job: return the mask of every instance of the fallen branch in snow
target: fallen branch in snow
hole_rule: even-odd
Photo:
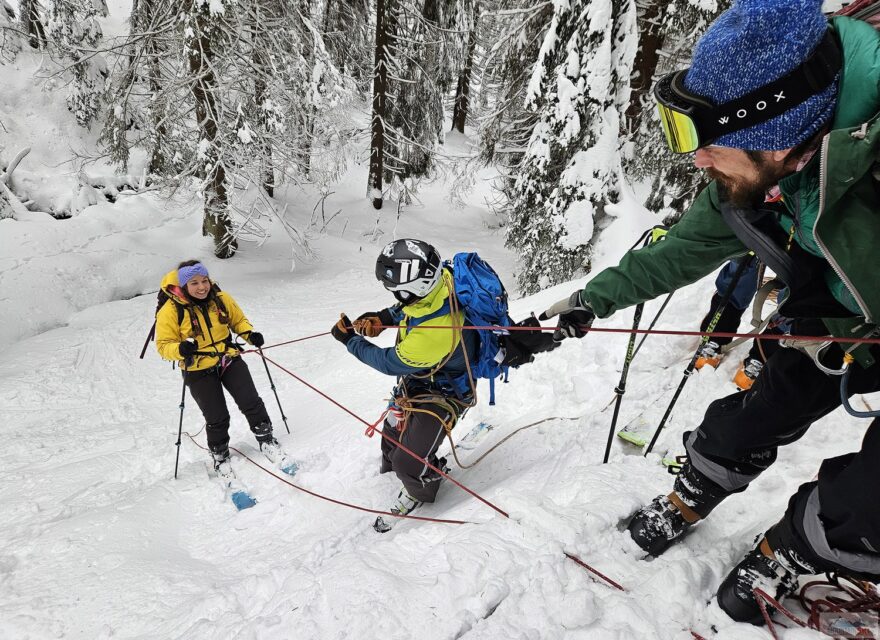
[[[2,182],[6,185],[8,185],[12,174],[22,159],[30,153],[31,149],[30,147],[26,147],[19,152],[8,165],[4,173],[0,177],[0,182]]]

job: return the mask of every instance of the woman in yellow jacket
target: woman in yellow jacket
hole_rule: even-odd
[[[235,477],[229,462],[229,431],[230,419],[223,391],[228,391],[247,420],[261,450],[272,463],[280,463],[286,456],[273,435],[272,423],[247,367],[233,341],[232,331],[259,349],[264,343],[263,335],[255,331],[233,298],[213,284],[204,265],[196,260],[188,260],[166,275],[161,285],[168,299],[157,313],[156,330],[156,344],[159,354],[166,360],[179,361],[186,385],[204,415],[208,443],[218,475],[227,478]]]

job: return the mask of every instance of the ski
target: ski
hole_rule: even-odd
[[[642,449],[646,446],[651,435],[651,424],[640,415],[628,423],[617,434],[618,438],[637,448]],[[670,450],[661,457],[660,462],[668,469],[670,473],[677,474],[683,464],[682,460],[683,456],[679,456]]]
[[[286,452],[276,440],[269,444],[260,445],[260,451],[271,464],[287,475],[294,476],[299,469],[299,465],[289,457]]]
[[[621,430],[617,432],[617,437],[628,443],[640,448],[644,447],[647,443],[651,433],[651,424],[645,419],[643,415],[639,415],[626,424]]]
[[[481,421],[468,432],[456,445],[459,448],[466,450],[474,449],[488,434],[491,430],[495,429],[495,425]]]
[[[250,508],[256,505],[256,499],[251,496],[245,489],[236,489],[231,492],[230,497],[231,500],[238,511]]]
[[[295,475],[299,469],[298,463],[288,459],[286,459],[279,467],[282,472],[290,476],[295,476]]]
[[[229,471],[221,473],[212,469],[207,465],[208,475],[220,482],[226,495],[231,501],[238,511],[250,508],[256,505],[257,501],[248,491],[242,482],[235,475],[227,460],[226,465]]]

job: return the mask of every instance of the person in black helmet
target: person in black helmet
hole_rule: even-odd
[[[446,329],[420,330],[425,326],[460,326],[465,324],[464,312],[453,313],[450,307],[450,294],[453,284],[450,268],[444,268],[439,254],[434,247],[420,240],[400,239],[385,246],[376,262],[376,276],[395,297],[397,304],[379,311],[361,314],[353,323],[343,314],[332,330],[334,337],[345,345],[350,353],[366,364],[385,374],[397,376],[398,382],[393,391],[394,398],[383,425],[384,432],[438,468],[444,468],[445,460],[436,458],[436,452],[443,440],[447,428],[451,429],[474,399],[471,389],[460,380],[466,373],[465,351],[471,362],[477,358],[478,338],[475,332]],[[438,473],[383,438],[380,473],[394,471],[404,484],[390,510],[405,515],[425,502],[435,501],[441,477]],[[377,336],[390,325],[400,325],[395,347],[380,348],[364,338]],[[373,526],[380,533],[389,530],[393,524],[379,516]],[[406,421],[401,405],[417,407],[418,411],[409,412]]]
[[[395,297],[397,304],[379,311],[361,314],[353,323],[343,314],[332,330],[334,337],[345,345],[350,353],[375,369],[398,379],[383,427],[386,434],[438,468],[444,469],[445,459],[435,457],[445,435],[475,402],[467,367],[477,361],[480,336],[474,331],[461,331],[450,327],[472,324],[450,294],[455,289],[450,266],[444,266],[435,248],[420,240],[400,239],[385,246],[376,261],[376,277]],[[423,503],[435,501],[441,478],[438,473],[383,437],[380,473],[394,471],[403,485],[390,511],[405,515]],[[521,333],[506,337],[503,346],[503,366],[517,366],[531,361],[535,353],[556,347],[550,335]],[[381,348],[365,339],[376,337],[388,326],[399,326],[395,347]],[[373,526],[379,533],[389,530],[393,524],[379,516]],[[425,330],[431,325],[444,328]]]

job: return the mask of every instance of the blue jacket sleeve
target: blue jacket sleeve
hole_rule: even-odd
[[[421,371],[402,362],[393,347],[381,348],[373,344],[361,336],[356,335],[347,342],[347,350],[363,363],[386,375],[401,376]]]

